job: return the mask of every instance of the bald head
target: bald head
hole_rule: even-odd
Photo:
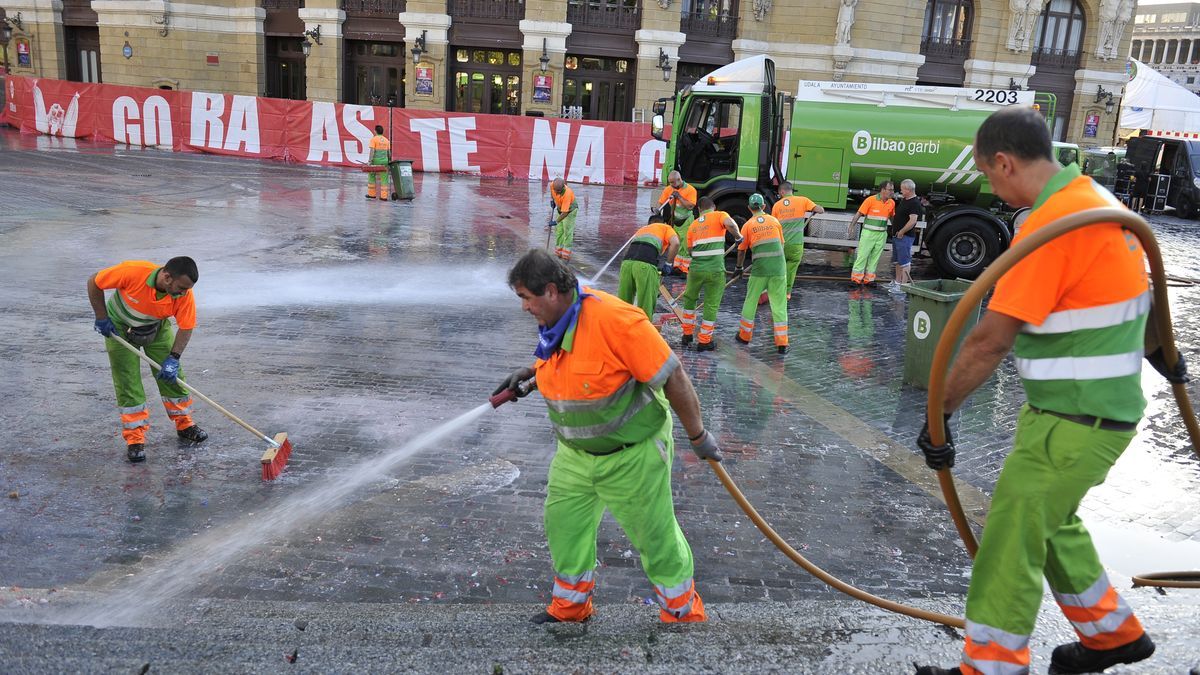
[[[556,192],[562,193],[565,188],[565,183],[564,179],[560,177],[556,177],[552,183],[552,189]]]
[[[672,170],[668,175],[668,183],[671,187],[678,188],[682,187],[683,183],[681,175],[678,170]]]

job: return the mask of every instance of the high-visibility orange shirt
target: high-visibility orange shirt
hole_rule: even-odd
[[[385,135],[374,135],[369,142],[369,148],[372,150],[390,150],[390,142]]]
[[[863,230],[887,231],[888,221],[894,213],[895,205],[893,200],[881,200],[876,194],[866,198],[860,206],[858,213],[864,215]]]
[[[763,214],[751,217],[741,228],[742,240],[738,245],[738,249],[744,251],[749,249],[757,244],[763,243],[773,239],[777,240],[782,247],[783,235],[781,224],[775,217]]]
[[[109,303],[110,314],[115,314],[114,320],[123,323],[130,323],[129,318],[139,320],[175,318],[179,328],[185,330],[194,328],[196,323],[196,313],[193,294],[190,289],[179,296],[173,296],[157,291],[154,286],[155,276],[161,266],[150,261],[124,261],[98,272],[95,278],[96,285],[103,290],[115,289],[120,301],[124,306],[113,309],[113,301]],[[120,316],[125,311],[131,312],[131,317]]]
[[[812,200],[806,197],[797,195],[792,195],[781,199],[774,204],[772,208],[771,215],[780,221],[785,221],[806,218],[816,205]]]
[[[575,196],[572,189],[568,186],[564,186],[564,192],[560,195],[555,193],[552,188],[551,193],[552,200],[560,214],[565,214],[572,210],[575,206]]]
[[[650,223],[637,230],[633,238],[633,242],[644,242],[655,246],[661,254],[669,247],[671,238],[678,238],[674,229],[665,223]]]
[[[677,189],[669,185],[664,188],[658,201],[659,205],[666,203],[674,193],[678,193],[680,197],[696,207],[698,200],[698,194],[696,188],[689,184],[685,183],[683,187],[677,190]]]
[[[585,292],[595,297],[583,299],[575,327],[564,338],[560,348],[546,360],[538,359],[535,365],[538,390],[547,401],[595,401],[610,396],[633,379],[660,389],[679,363],[678,359],[643,311],[605,292],[585,287]]]

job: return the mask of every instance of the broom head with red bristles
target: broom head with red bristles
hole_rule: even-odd
[[[273,480],[281,474],[292,451],[292,447],[286,432],[280,432],[274,436],[275,445],[268,448],[264,453],[261,460],[262,468],[262,480],[267,481]]]

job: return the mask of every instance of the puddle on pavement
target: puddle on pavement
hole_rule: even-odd
[[[1113,525],[1098,521],[1085,519],[1085,525],[1092,537],[1102,561],[1106,567],[1128,576],[1132,576],[1154,572],[1200,570],[1200,542],[1191,540],[1169,541],[1160,534],[1139,529]]]

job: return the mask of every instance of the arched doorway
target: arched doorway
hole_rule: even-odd
[[[1038,20],[1034,33],[1036,40],[1030,64],[1036,67],[1036,71],[1029,81],[1029,87],[1037,91],[1054,94],[1056,102],[1051,121],[1053,140],[1063,140],[1067,135],[1076,83],[1074,74],[1080,65],[1086,25],[1083,10],[1077,0],[1050,0]]]

